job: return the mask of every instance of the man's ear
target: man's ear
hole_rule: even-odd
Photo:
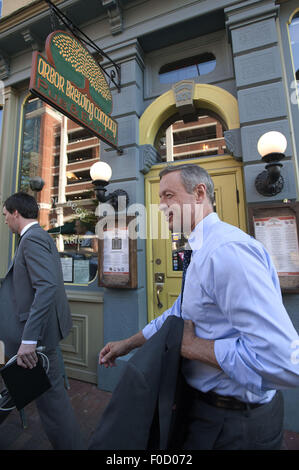
[[[194,193],[196,200],[197,203],[203,203],[204,200],[206,196],[206,185],[203,183],[199,183],[194,189]]]

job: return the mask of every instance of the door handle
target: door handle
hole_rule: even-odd
[[[160,300],[159,296],[160,294],[163,290],[163,286],[159,285],[156,285],[156,294],[157,298],[158,308],[162,308],[163,306],[163,305]]]

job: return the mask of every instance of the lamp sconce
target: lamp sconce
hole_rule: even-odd
[[[90,169],[90,174],[97,198],[99,202],[104,203],[108,203],[116,210],[118,207],[118,197],[126,197],[126,207],[129,202],[129,197],[126,191],[119,189],[113,192],[106,195],[106,186],[108,185],[112,175],[112,171],[110,166],[104,162],[95,162]]]
[[[262,158],[262,160],[266,162],[265,170],[258,175],[255,180],[255,186],[257,191],[262,195],[268,197],[274,196],[282,191],[284,184],[284,180],[281,174],[280,175],[282,165],[280,161],[285,158],[285,152],[287,145],[287,141],[285,137],[281,132],[271,131],[261,136],[257,145],[258,151]]]
[[[45,184],[44,180],[41,177],[38,176],[30,178],[29,183],[31,190],[35,192],[40,192],[43,188]]]

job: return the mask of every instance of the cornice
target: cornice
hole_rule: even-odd
[[[143,69],[144,67],[144,54],[142,49],[139,43],[138,39],[130,39],[132,40],[125,41],[106,48],[105,51],[115,62],[120,63],[129,59],[135,57]],[[102,65],[106,64],[104,60]]]
[[[246,2],[242,1],[239,3],[225,9],[226,21],[226,27],[232,29],[249,24],[258,20],[265,19],[271,17],[277,17],[279,10],[279,5],[275,4],[275,0],[265,0],[261,1],[257,0],[247,0]]]
[[[44,0],[35,0],[34,2],[21,8],[6,16],[5,16],[0,19],[0,34],[5,32],[19,25],[25,21],[30,19],[48,10],[48,6]],[[64,0],[51,0],[56,4],[60,4],[64,2]]]

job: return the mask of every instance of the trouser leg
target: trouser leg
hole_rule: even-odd
[[[12,405],[13,407],[13,403],[10,403],[11,400],[9,400],[8,396],[10,397],[4,383],[1,374],[0,377],[0,408],[3,407],[4,409],[8,408]],[[0,410],[0,425],[4,422],[9,415],[11,411],[6,411]]]
[[[280,450],[283,438],[283,400],[281,392],[277,392],[271,402],[254,409],[248,409],[243,411],[225,409],[216,407],[199,400],[193,399],[188,418],[188,429],[184,445],[185,450],[263,450]]]
[[[82,437],[78,423],[68,395],[64,386],[64,382],[56,350],[52,350],[45,353],[48,357],[50,362],[49,377],[51,384],[51,388],[36,400],[37,407],[43,427],[54,449],[61,450],[73,450],[86,449],[86,445]]]

